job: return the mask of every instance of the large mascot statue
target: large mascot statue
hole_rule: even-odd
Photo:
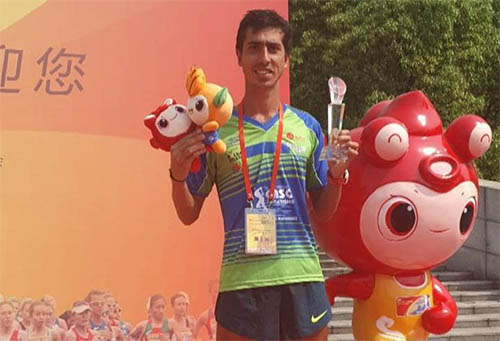
[[[332,305],[336,296],[354,298],[352,327],[355,339],[364,341],[387,340],[426,340],[429,333],[440,334],[448,332],[454,325],[457,315],[457,305],[440,281],[431,275],[430,270],[448,259],[468,238],[474,225],[478,206],[478,180],[471,162],[486,152],[490,145],[492,136],[491,129],[483,119],[474,115],[460,116],[443,132],[441,121],[433,105],[420,90],[399,95],[395,100],[380,102],[368,110],[357,128],[351,132],[353,139],[360,143],[360,155],[349,165],[350,181],[343,189],[341,202],[331,221],[321,222],[313,216],[318,243],[332,257],[353,269],[350,273],[326,279],[327,291]]]

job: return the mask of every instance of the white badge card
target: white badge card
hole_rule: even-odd
[[[260,255],[277,254],[276,220],[277,222],[275,209],[265,209],[245,208],[245,221],[246,243],[246,254],[253,255]]]

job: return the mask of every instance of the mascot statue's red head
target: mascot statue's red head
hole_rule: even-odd
[[[360,144],[359,156],[352,161],[349,167],[350,181],[342,190],[342,197],[336,212],[331,220],[324,222],[313,219],[319,244],[332,257],[353,269],[351,273],[327,279],[327,290],[332,303],[335,296],[354,297],[353,332],[356,340],[378,340],[385,335],[392,340],[426,340],[429,333],[442,334],[451,329],[457,316],[456,303],[439,281],[430,274],[429,270],[444,262],[461,247],[471,233],[478,208],[478,181],[472,162],[486,152],[491,143],[492,133],[488,124],[480,116],[466,115],[457,118],[444,133],[441,120],[433,105],[420,90],[400,95],[391,101],[380,102],[368,110],[357,128],[351,131],[352,138]]]
[[[144,123],[146,127],[150,129],[153,136],[150,140],[151,146],[157,149],[161,149],[165,151],[170,151],[171,146],[180,139],[196,129],[197,127],[191,119],[188,113],[188,109],[183,105],[177,104],[175,100],[169,98],[153,112],[144,118]],[[192,173],[200,170],[200,162],[197,157],[193,162],[191,168]]]

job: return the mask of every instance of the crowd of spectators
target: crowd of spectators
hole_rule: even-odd
[[[145,319],[134,325],[122,319],[122,307],[112,293],[92,289],[85,298],[75,301],[70,308],[64,311],[60,316],[56,316],[56,300],[51,295],[45,295],[39,299],[8,297],[0,294],[0,341],[170,341],[182,341],[199,340],[200,331],[206,330],[209,339],[215,339],[216,326],[213,305],[196,317],[187,314],[190,302],[188,294],[181,291],[172,295],[168,301],[163,295],[157,294],[150,296],[147,302],[147,315]],[[167,303],[171,305],[173,316],[168,318],[166,312]]]

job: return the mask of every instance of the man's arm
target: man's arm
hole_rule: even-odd
[[[189,225],[195,222],[198,218],[204,202],[204,197],[193,196],[189,191],[185,181],[189,173],[193,160],[206,152],[206,146],[203,144],[204,136],[200,129],[186,136],[174,144],[171,148],[170,174],[172,182],[172,198],[178,217],[185,225]]]
[[[329,183],[326,187],[320,190],[314,191],[310,191],[309,194],[311,200],[315,215],[321,220],[327,220],[331,218],[335,212],[337,208],[338,204],[340,200],[342,189],[342,185]]]
[[[327,220],[331,218],[335,212],[340,201],[342,189],[341,179],[343,178],[344,174],[350,163],[358,154],[358,143],[352,141],[348,130],[342,130],[338,137],[338,142],[341,147],[347,148],[348,152],[348,160],[344,163],[336,163],[330,162],[328,172],[328,183],[326,187],[317,191],[310,191],[309,193],[315,214],[320,220]]]
[[[204,197],[194,196],[190,193],[185,183],[179,183],[172,180],[172,197],[177,214],[182,223],[186,225],[189,225],[195,222],[198,218],[205,199]]]

